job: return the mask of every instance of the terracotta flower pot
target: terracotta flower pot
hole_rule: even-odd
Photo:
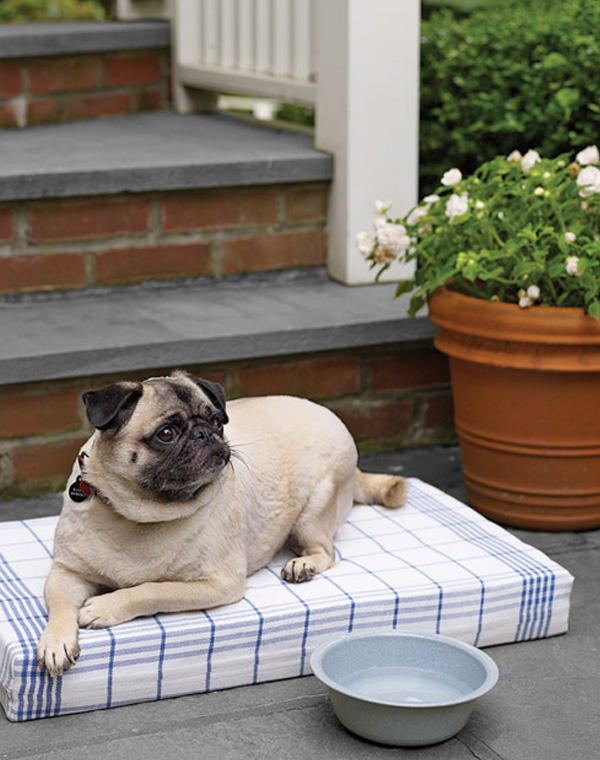
[[[535,307],[523,309],[516,305],[485,301],[442,289],[429,300],[430,318],[439,328],[434,345],[449,356],[458,435],[469,504],[495,521],[519,527],[549,530],[573,530],[600,527],[600,323],[576,308]]]

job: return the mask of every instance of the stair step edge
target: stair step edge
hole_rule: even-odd
[[[406,318],[409,294],[394,300],[395,284],[348,287],[328,279],[322,269],[307,272],[266,275],[205,283],[190,281],[168,285],[133,286],[70,293],[63,297],[16,297],[0,299],[0,384],[34,382],[194,364],[203,364],[428,340],[433,336],[433,327],[426,317]]]
[[[168,48],[170,44],[170,34],[168,21],[150,20],[127,22],[70,22],[27,24],[0,24],[0,60],[46,56],[140,49],[161,47]]]
[[[248,123],[224,114],[180,115],[170,112],[155,112],[41,126],[33,126],[20,130],[5,130],[2,136],[3,160],[0,169],[0,201],[12,201],[225,187],[330,180],[333,174],[331,155],[313,149],[311,134]]]

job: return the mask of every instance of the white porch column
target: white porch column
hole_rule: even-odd
[[[334,177],[330,199],[328,268],[331,277],[348,284],[372,283],[374,275],[356,249],[355,234],[363,230],[372,231],[373,205],[376,199],[393,201],[392,211],[395,216],[402,216],[417,202],[418,172],[420,0],[317,0],[313,6],[316,16],[317,93],[315,142],[317,148],[333,153],[334,159]],[[386,280],[409,278],[412,271],[395,264],[386,274]]]

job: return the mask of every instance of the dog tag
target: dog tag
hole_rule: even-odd
[[[70,487],[68,492],[71,499],[72,500],[79,503],[84,501],[90,496],[89,486],[86,482],[82,480],[81,476],[78,476],[75,482]]]

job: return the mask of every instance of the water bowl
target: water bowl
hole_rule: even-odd
[[[311,664],[314,675],[327,686],[332,706],[337,717],[348,730],[371,741],[394,746],[416,746],[434,744],[450,738],[460,731],[468,721],[476,701],[494,686],[498,678],[498,668],[489,656],[475,647],[452,638],[435,634],[397,631],[391,632],[370,631],[361,633],[351,633],[323,643],[312,653]]]

